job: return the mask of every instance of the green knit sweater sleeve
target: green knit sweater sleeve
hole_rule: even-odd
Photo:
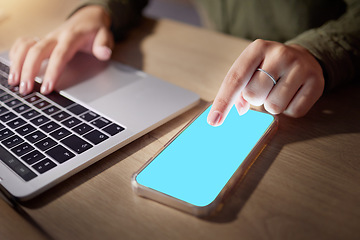
[[[118,40],[124,37],[125,33],[131,28],[137,25],[142,16],[142,11],[148,3],[149,0],[86,0],[77,8],[72,12],[74,13],[78,10],[86,6],[91,5],[99,5],[103,7],[110,15],[112,21],[111,30],[113,32],[115,40]]]
[[[293,39],[286,42],[286,44],[298,44],[308,49],[320,62],[323,68],[326,84],[326,89],[331,89],[354,80],[360,81],[360,0],[348,0],[346,13],[342,15],[339,19],[331,21],[318,28],[308,30]]]

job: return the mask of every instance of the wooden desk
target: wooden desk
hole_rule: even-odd
[[[227,201],[223,210],[216,216],[209,219],[200,219],[137,196],[131,191],[130,176],[162,146],[209,101],[215,97],[218,88],[230,65],[248,43],[243,40],[165,20],[154,21],[148,20],[132,33],[126,41],[119,44],[114,52],[115,59],[139,68],[161,78],[197,92],[204,101],[200,105],[112,154],[31,201],[23,204],[21,208],[49,234],[56,239],[360,239],[360,209],[360,102],[359,85],[354,85],[334,92],[322,98],[305,118],[297,119],[280,116],[280,126],[277,134]],[[72,0],[60,1],[32,0],[31,5],[42,6],[37,9],[28,7],[30,0],[12,0],[11,5],[22,4],[22,8],[8,10],[10,18],[0,22],[0,30],[12,30],[0,39],[0,49],[7,49],[16,37],[22,35],[41,36],[61,22],[76,2]],[[1,228],[0,236],[9,236],[19,228],[18,234],[24,238],[42,238],[38,230],[19,217],[2,201],[0,207],[0,223],[5,223],[5,229]],[[11,1],[0,0],[1,7]]]

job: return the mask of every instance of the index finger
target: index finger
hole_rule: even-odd
[[[229,112],[235,101],[247,84],[251,78],[253,74],[264,59],[264,52],[260,50],[263,48],[259,45],[263,44],[263,40],[256,40],[247,47],[240,55],[233,64],[225,77],[217,94],[214,101],[209,113],[207,120],[210,125],[217,126],[221,125]]]
[[[59,40],[53,51],[49,59],[46,71],[44,76],[42,85],[40,90],[42,94],[46,95],[50,93],[54,90],[55,84],[58,80],[66,65],[73,57],[80,48],[84,41],[81,37],[70,35],[66,35]]]

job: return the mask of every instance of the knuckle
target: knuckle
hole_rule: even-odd
[[[73,28],[69,28],[69,29],[63,31],[59,33],[57,37],[59,40],[59,42],[70,43],[76,39],[80,39],[83,38],[84,34],[84,32],[79,30],[77,30]]]
[[[243,90],[243,95],[244,99],[245,99],[249,102],[254,102],[252,101],[256,99],[256,95],[255,91],[254,91],[248,87]]]
[[[256,91],[255,91],[249,87],[247,87],[242,91],[243,95],[243,98],[248,102],[253,105],[258,106],[262,105],[264,102],[264,98]]]
[[[230,99],[223,97],[218,97],[216,100],[216,104],[218,105],[220,109],[223,109],[230,104]]]
[[[268,46],[268,41],[261,39],[257,39],[255,40],[254,40],[252,44],[255,48],[259,48],[261,49]]]
[[[272,101],[267,100],[264,104],[264,108],[269,112],[273,114],[278,114],[282,113],[285,109],[284,106],[283,106]]]
[[[20,37],[16,39],[18,40],[14,41],[19,44],[24,44],[28,42],[29,40],[29,38],[27,37]]]
[[[60,61],[62,61],[66,60],[66,54],[67,50],[66,46],[61,45],[57,45],[53,52],[52,51],[52,55],[51,57],[56,59]]]
[[[24,52],[27,52],[30,47],[34,44],[33,41],[29,41],[29,38],[23,37],[21,37],[16,40],[11,49],[12,54],[13,52],[13,57],[16,54],[20,54]]]
[[[42,46],[41,46],[37,44],[36,44],[30,48],[29,51],[29,55],[37,56],[40,55],[43,50]]]
[[[256,53],[261,52],[265,51],[268,47],[269,46],[269,42],[265,40],[261,39],[257,39],[250,43],[250,44],[247,48],[249,52],[253,54],[258,54]]]
[[[289,60],[293,59],[294,55],[293,57],[292,51],[289,51],[289,48],[287,46],[283,45],[279,45],[276,49],[276,54],[283,58],[286,58],[289,62]]]
[[[282,61],[286,62],[289,65],[297,65],[302,64],[299,60],[298,55],[293,52],[289,47],[283,44],[281,44],[277,46],[274,51],[274,56],[275,56]]]

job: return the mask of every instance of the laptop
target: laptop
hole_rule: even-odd
[[[26,96],[21,96],[18,91],[18,87],[12,87],[7,84],[9,69],[9,63],[6,51],[0,55],[0,189],[9,197],[21,200],[27,200],[34,197],[83,169],[196,105],[200,99],[198,95],[190,91],[157,78],[146,73],[115,61],[101,62],[86,53],[78,53],[68,64],[62,75],[54,92],[44,97],[39,91],[43,69],[36,79],[34,91]],[[44,62],[42,69],[47,66]]]

